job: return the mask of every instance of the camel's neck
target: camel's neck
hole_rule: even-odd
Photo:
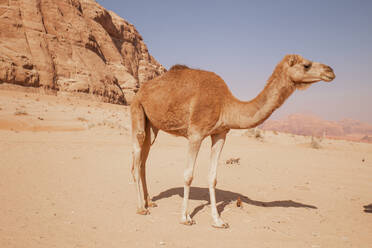
[[[295,89],[292,84],[287,81],[289,80],[285,75],[281,75],[280,71],[275,70],[265,87],[256,98],[250,101],[246,102],[233,98],[227,105],[224,112],[224,122],[230,129],[245,129],[254,127],[265,121],[276,109],[282,105],[289,96],[293,93]]]

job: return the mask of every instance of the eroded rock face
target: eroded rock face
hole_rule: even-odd
[[[133,25],[129,23],[114,13],[106,10],[93,0],[0,0],[0,83],[8,83],[31,87],[40,87],[69,92],[83,92],[98,95],[105,101],[116,103],[129,103],[140,84],[165,72],[165,68],[150,55],[142,38]]]

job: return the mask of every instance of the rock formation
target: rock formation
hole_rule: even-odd
[[[114,13],[106,10],[93,0],[0,0],[0,83],[16,84],[29,87],[37,87],[66,92],[82,92],[97,95],[104,101],[124,104],[129,102],[140,84],[165,72],[164,67],[157,62],[150,54],[142,38],[133,25],[129,23]]]

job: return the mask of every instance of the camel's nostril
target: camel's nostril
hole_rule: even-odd
[[[329,66],[327,66],[325,70],[328,72],[333,72],[333,69]]]

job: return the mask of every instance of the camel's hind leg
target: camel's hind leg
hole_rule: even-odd
[[[157,135],[158,130],[151,126],[151,124],[148,119],[147,121],[146,119],[145,132],[145,139],[142,147],[141,158],[141,180],[143,189],[145,205],[146,208],[151,207],[157,207],[156,203],[152,202],[148,192],[146,178],[146,162],[149,152],[151,145],[151,128],[153,131],[153,135]]]
[[[149,212],[146,208],[144,200],[144,189],[142,180],[143,171],[142,173],[143,156],[144,148],[146,151],[146,146],[144,147],[145,143],[146,139],[146,119],[144,111],[141,105],[138,101],[134,101],[131,105],[132,132],[133,157],[133,162],[131,170],[136,187],[137,193],[137,202],[138,204],[137,209],[137,213],[145,215],[149,213]]]

